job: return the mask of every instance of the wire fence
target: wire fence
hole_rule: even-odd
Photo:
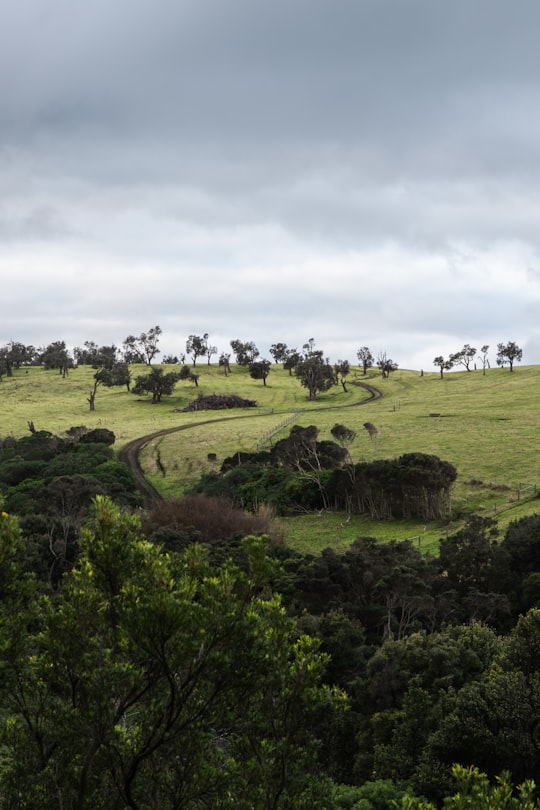
[[[304,412],[304,408],[296,411],[277,425],[266,432],[257,442],[257,451],[259,451],[263,448],[265,444],[269,443],[274,436],[298,418],[298,416]]]

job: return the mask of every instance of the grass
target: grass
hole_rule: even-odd
[[[513,373],[506,369],[445,374],[396,371],[385,381],[373,372],[364,378],[359,370],[354,368],[350,381],[367,382],[382,390],[384,398],[358,406],[367,397],[364,389],[350,384],[348,394],[337,386],[310,404],[300,383],[280,367],[274,366],[265,386],[251,379],[246,369],[234,366],[227,378],[217,366],[199,365],[199,389],[189,383],[179,382],[173,396],[156,406],[121,389],[98,388],[95,412],[90,412],[87,400],[95,372],[89,367],[74,368],[65,380],[56,372],[36,368],[22,369],[0,383],[0,435],[25,435],[32,420],[37,428],[61,434],[72,426],[105,427],[115,432],[117,449],[132,439],[166,428],[186,428],[147,443],[140,460],[151,482],[166,496],[179,495],[203,472],[218,468],[222,459],[238,450],[254,450],[263,437],[286,422],[276,437],[286,435],[292,424],[317,424],[321,438],[331,438],[330,430],[337,421],[358,432],[350,451],[354,461],[397,456],[407,452],[432,453],[454,464],[459,471],[454,493],[455,520],[449,526],[421,524],[413,521],[374,522],[356,515],[342,528],[343,515],[328,513],[283,521],[290,544],[316,551],[328,545],[343,549],[358,535],[378,536],[381,540],[412,538],[424,549],[436,551],[440,537],[457,527],[466,515],[473,512],[496,517],[502,530],[512,520],[540,509],[531,487],[540,484],[540,463],[538,458],[540,366],[516,367]],[[232,393],[258,401],[255,409],[190,413],[179,412],[199,393]],[[363,426],[366,421],[375,425],[378,432],[373,442]],[[146,369],[134,367],[133,377]]]

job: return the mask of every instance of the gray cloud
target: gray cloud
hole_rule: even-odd
[[[266,4],[246,0],[124,1],[75,5],[64,0],[30,0],[6,10],[0,32],[0,271],[6,292],[2,339],[41,343],[54,339],[116,341],[159,322],[172,351],[180,351],[188,333],[213,332],[226,346],[232,337],[253,338],[262,345],[282,339],[299,346],[311,335],[328,354],[353,359],[359,344],[387,350],[403,366],[429,366],[434,355],[458,349],[465,341],[479,344],[515,339],[526,345],[525,362],[540,362],[538,331],[540,118],[537,34],[540,6],[531,0],[511,6],[501,0],[440,4],[425,0],[299,0]]]

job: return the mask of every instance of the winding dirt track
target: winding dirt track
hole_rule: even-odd
[[[127,464],[132,471],[137,482],[138,487],[144,496],[148,506],[164,499],[145,476],[139,461],[139,453],[148,443],[161,436],[213,423],[238,419],[258,418],[261,414],[253,414],[232,417],[224,417],[195,422],[190,424],[163,429],[133,440],[125,445],[119,452],[119,460]],[[346,407],[354,407],[367,404],[381,398],[384,394],[379,389],[366,383],[356,381],[351,384],[365,389],[369,395],[366,399],[352,405],[323,407],[312,410],[321,410],[342,409]]]

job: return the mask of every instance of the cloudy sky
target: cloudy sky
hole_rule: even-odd
[[[330,358],[355,360],[359,346],[385,352],[403,368],[434,370],[434,356],[489,343],[493,362],[498,342],[517,341],[524,349],[523,363],[540,363],[540,3],[536,0],[146,0],[23,0],[3,6],[0,29],[0,343],[12,339],[40,346],[61,338],[71,347],[90,339],[104,345],[161,325],[163,352],[181,353],[188,335],[208,333],[220,352],[228,349],[230,339],[254,340],[264,355],[277,340],[299,349],[311,336]]]

